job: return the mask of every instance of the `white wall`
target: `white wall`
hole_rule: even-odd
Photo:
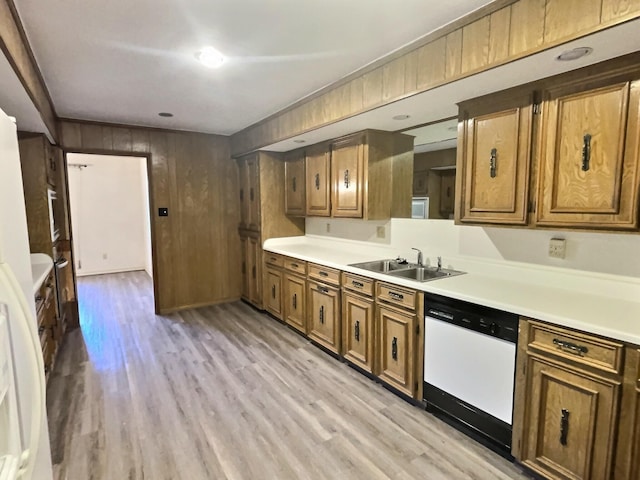
[[[640,234],[626,234],[560,231],[468,226],[457,226],[450,220],[393,219],[387,223],[340,219],[339,227],[334,228],[335,219],[327,219],[308,217],[306,221],[307,234],[327,236],[367,241],[367,237],[375,237],[377,225],[385,225],[385,239],[374,238],[368,241],[383,242],[398,250],[398,254],[415,261],[411,246],[422,249],[426,258],[442,257],[446,265],[446,255],[457,256],[461,255],[483,259],[512,261],[594,272],[640,277]],[[547,253],[549,240],[554,237],[564,238],[566,242],[566,259],[549,258]],[[326,223],[331,223],[331,232],[326,232]]]
[[[89,275],[138,270],[145,270],[151,274],[151,257],[147,171],[146,158],[76,154],[68,154],[69,190],[76,270],[78,275]],[[86,168],[79,169],[72,166],[76,164],[87,164]]]

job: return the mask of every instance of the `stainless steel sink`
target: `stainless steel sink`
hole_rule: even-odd
[[[399,261],[390,259],[385,260],[381,260],[351,264],[349,265],[352,266],[370,271],[381,273],[387,273],[397,271],[401,271],[409,269],[416,266],[407,262],[400,263]]]
[[[434,268],[420,267],[415,267],[398,271],[388,272],[389,276],[399,277],[417,281],[424,282],[441,278],[454,276],[464,274],[465,272],[447,269],[442,269],[438,270]]]

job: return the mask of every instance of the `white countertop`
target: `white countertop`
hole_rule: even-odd
[[[532,318],[588,332],[618,340],[640,345],[640,278],[626,277],[512,262],[487,261],[469,257],[450,257],[443,259],[443,266],[467,272],[463,275],[422,282],[394,277],[349,266],[353,263],[396,257],[398,253],[387,246],[355,241],[323,238],[308,235],[303,237],[293,237],[266,240],[263,248],[267,251],[289,256],[423,291],[488,306]]]
[[[53,267],[53,261],[51,257],[45,254],[39,253],[31,254],[31,263],[33,283],[33,293],[36,294],[51,271]]]

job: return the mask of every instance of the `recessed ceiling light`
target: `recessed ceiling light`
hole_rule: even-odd
[[[175,116],[172,113],[168,112],[160,112],[158,115],[162,117],[169,118]]]
[[[556,58],[557,61],[571,61],[576,60],[590,54],[594,50],[589,47],[579,47],[571,50],[564,51],[559,55]]]
[[[391,118],[394,120],[405,120],[410,118],[410,115],[403,114],[401,115],[396,115]]]
[[[305,140],[301,139],[296,139],[295,138],[294,143],[298,143],[301,144],[306,142]]]
[[[203,65],[209,68],[217,68],[221,66],[226,60],[224,56],[217,50],[213,47],[207,46],[198,51],[195,56]]]

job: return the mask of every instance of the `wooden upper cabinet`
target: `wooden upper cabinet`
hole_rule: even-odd
[[[363,197],[365,141],[364,136],[358,135],[332,143],[331,149],[332,177],[332,200],[331,211],[332,217],[342,217],[363,218]]]
[[[330,176],[331,154],[329,145],[325,145],[321,144],[307,149],[305,162],[306,166],[306,216],[330,216],[331,212],[331,181]]]
[[[297,216],[304,216],[306,212],[305,203],[306,203],[305,186],[306,182],[305,177],[305,152],[298,150],[285,155],[285,211],[286,215]]]
[[[533,95],[529,93],[518,93],[507,92],[495,96],[485,97],[475,102],[471,101],[460,106],[460,117],[463,127],[460,131],[458,158],[458,186],[460,191],[458,207],[456,213],[459,222],[468,222],[502,224],[526,224],[527,220],[533,103]]]
[[[536,223],[540,225],[620,229],[633,229],[638,227],[639,151],[639,127],[640,81],[612,84],[589,84],[586,90],[583,82],[578,82],[545,91],[540,132],[539,183]]]

